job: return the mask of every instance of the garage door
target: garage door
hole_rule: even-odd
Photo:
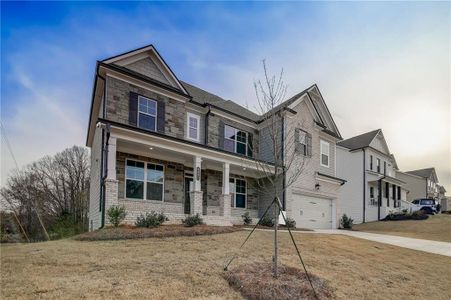
[[[296,222],[296,227],[300,228],[317,229],[328,229],[332,228],[332,204],[331,200],[307,196],[301,195],[293,195],[293,217]]]

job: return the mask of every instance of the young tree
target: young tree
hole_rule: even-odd
[[[303,171],[306,160],[305,157],[311,154],[311,149],[300,149],[305,145],[310,145],[303,140],[311,138],[307,135],[302,135],[300,130],[303,126],[302,122],[295,121],[289,116],[293,112],[286,106],[290,101],[285,99],[286,95],[287,87],[283,80],[283,68],[278,75],[270,75],[265,60],[262,62],[264,74],[264,78],[253,83],[258,103],[258,109],[262,117],[262,128],[260,132],[260,143],[265,145],[260,145],[259,150],[259,159],[255,162],[258,172],[264,175],[256,181],[260,191],[262,191],[262,195],[272,195],[269,203],[273,203],[272,210],[275,219],[274,232],[274,242],[273,273],[276,278],[278,274],[278,246],[277,229],[279,221],[280,207],[285,208],[285,204],[280,201],[286,191],[292,184],[296,182]]]

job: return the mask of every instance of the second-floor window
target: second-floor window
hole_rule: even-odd
[[[372,172],[373,168],[373,157],[374,156],[370,155],[370,169]]]
[[[244,155],[248,155],[248,133],[246,132],[227,125],[225,125],[224,128],[224,149],[228,151],[233,152]]]
[[[386,175],[386,170],[387,164],[385,160],[384,163],[384,168],[383,172],[385,172],[382,174]]]
[[[330,144],[328,142],[321,140],[320,143],[320,165],[324,167],[329,167],[330,148]]]
[[[152,131],[156,131],[157,123],[157,102],[154,100],[140,96],[139,95],[138,100],[138,127],[148,130]]]
[[[381,167],[380,162],[381,162],[379,158],[377,158],[377,167],[376,165],[377,169],[377,172],[380,173],[381,171]]]
[[[187,116],[187,138],[198,142],[200,141],[199,131],[200,129],[200,116],[192,113],[188,113]]]
[[[312,154],[312,135],[303,130],[298,128],[296,128],[295,133],[296,152],[297,152],[304,156],[311,156]]]

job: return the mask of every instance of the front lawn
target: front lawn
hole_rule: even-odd
[[[91,298],[126,298],[171,299],[205,298],[212,299],[241,299],[241,294],[229,286],[224,276],[223,266],[247,235],[249,231],[239,231],[220,235],[83,242],[71,239],[31,244],[17,244],[1,245],[1,294],[3,299],[28,298],[55,298],[76,299],[84,297]],[[449,257],[426,253],[344,236],[295,232],[295,236],[308,269],[317,277],[325,279],[337,299],[449,299],[451,295],[451,261]],[[272,232],[257,231],[228,270],[233,270],[246,263],[271,262],[272,246]],[[300,268],[299,262],[287,233],[280,233],[280,262],[285,265]]]
[[[393,235],[407,237],[431,240],[438,241],[451,242],[451,215],[447,214],[438,214],[431,216],[425,220],[386,221],[372,222],[362,224],[354,225],[353,229],[367,232]]]

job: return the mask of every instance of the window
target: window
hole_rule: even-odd
[[[224,130],[224,149],[228,151],[233,152],[244,155],[248,155],[247,151],[248,139],[248,133],[237,129],[227,125],[225,125]]]
[[[329,167],[329,159],[330,149],[330,145],[329,143],[322,140],[320,142],[320,150],[321,158],[320,165],[325,167]]]
[[[156,131],[157,113],[157,102],[154,100],[149,99],[141,96],[138,96],[138,127],[149,130],[154,131]]]
[[[201,116],[190,113],[188,113],[187,116],[187,138],[198,142],[200,141],[199,131],[200,123],[200,117]]]
[[[311,135],[305,131],[298,128],[296,128],[295,131],[295,143],[297,143],[296,147],[296,151],[302,155],[305,156],[311,156]]]
[[[370,170],[373,170],[373,157],[374,156],[370,155]]]
[[[385,160],[384,163],[384,173],[382,174],[386,175],[386,169],[387,165]]]
[[[141,199],[163,201],[164,187],[163,189],[164,181],[164,167],[161,165],[147,163],[131,160],[126,160],[126,180],[125,187],[126,193],[126,198],[135,199]]]
[[[381,172],[381,168],[380,163],[381,162],[379,158],[377,158],[377,172],[380,173]]]
[[[246,181],[242,179],[232,178],[230,178],[229,181],[231,184],[230,188],[232,192],[232,196],[231,203],[232,207],[241,208],[246,208],[246,197],[247,199],[246,190]]]
[[[389,198],[389,183],[387,182],[385,182],[385,198]]]

